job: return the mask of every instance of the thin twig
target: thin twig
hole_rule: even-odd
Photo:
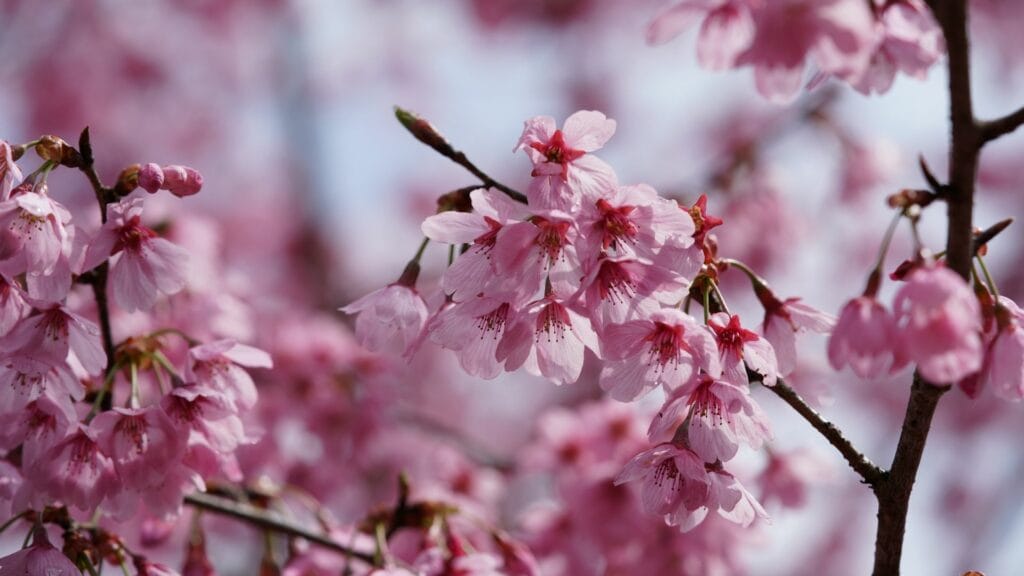
[[[1024,107],[1023,107],[1003,117],[987,121],[979,121],[978,125],[980,140],[982,145],[1003,136],[1011,133],[1024,124]]]
[[[416,139],[425,144],[440,154],[461,166],[478,178],[485,187],[497,189],[516,201],[522,203],[527,203],[527,196],[497,181],[474,165],[463,152],[456,149],[449,142],[434,126],[424,119],[413,113],[396,106],[395,115],[399,121]]]
[[[805,402],[797,392],[780,380],[773,387],[765,386],[793,408],[799,414],[832,445],[836,448],[853,469],[862,477],[863,481],[874,489],[887,473],[873,463],[852,444],[834,424],[824,418]]]
[[[109,272],[109,261],[104,261],[87,277],[92,287],[96,304],[104,350],[107,357],[107,363],[105,374],[109,375],[113,368],[115,360],[115,349],[113,341],[109,305],[107,294],[107,283]],[[100,211],[101,221],[104,225],[107,221],[107,205],[113,201],[112,194],[112,189],[104,185],[94,167],[94,158],[92,152],[89,130],[86,126],[79,139],[79,147],[77,151],[81,158],[79,169],[84,173],[93,189]],[[100,410],[109,410],[112,406],[113,394],[106,394],[103,398]]]
[[[985,245],[1013,223],[1013,218],[1007,218],[978,233],[973,240],[972,254],[977,254]]]
[[[373,565],[373,555],[355,550],[339,543],[326,535],[289,522],[273,512],[250,505],[203,493],[194,493],[185,497],[185,502],[190,505],[203,510],[228,516],[245,522],[254,526],[295,537],[302,538],[320,546],[363,561],[369,564]]]

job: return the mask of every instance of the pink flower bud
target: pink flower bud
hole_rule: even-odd
[[[173,194],[179,197],[184,197],[193,195],[199,192],[202,186],[203,179],[200,173],[193,168],[177,165],[163,166],[163,173],[164,177],[163,188],[169,191]]]
[[[154,163],[149,163],[144,165],[139,169],[138,176],[138,185],[149,193],[154,194],[163,186],[165,179],[164,173],[160,166]]]

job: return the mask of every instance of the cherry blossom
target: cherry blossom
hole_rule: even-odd
[[[553,209],[568,212],[576,212],[582,197],[598,199],[605,191],[615,189],[616,178],[611,168],[600,159],[590,154],[604,146],[615,132],[616,123],[598,111],[579,111],[567,118],[562,129],[556,128],[556,120],[547,116],[539,116],[526,121],[523,133],[514,150],[524,149],[534,165],[532,174],[534,178],[528,193],[531,207],[541,209]]]
[[[38,308],[18,323],[2,340],[5,347],[11,355],[22,355],[54,365],[64,364],[71,352],[88,374],[97,374],[105,368],[108,359],[100,341],[100,330],[96,325],[61,305],[52,305]]]
[[[775,353],[770,343],[756,333],[745,329],[741,326],[739,316],[722,313],[715,313],[709,318],[708,325],[714,333],[716,338],[723,372],[723,378],[737,386],[744,386],[750,383],[746,372],[748,368],[762,376],[763,383],[768,386],[775,385],[779,372]]]
[[[757,450],[772,437],[767,417],[746,390],[729,382],[703,375],[694,381],[674,391],[668,398],[656,417],[652,421],[649,434],[653,440],[674,437],[679,426],[685,426],[690,448],[708,463],[731,460],[736,454],[741,443]]]
[[[916,363],[921,374],[928,381],[937,384],[955,382],[981,369],[983,354],[981,338],[981,312],[977,298],[965,281],[954,272],[942,266],[928,266],[914,270],[894,298],[894,306],[900,348],[909,360]]]
[[[644,395],[658,385],[673,391],[697,376],[698,369],[718,377],[722,371],[717,346],[711,332],[683,313],[674,309],[664,309],[649,314],[646,318],[608,326],[603,332],[604,346],[603,351],[607,362],[601,373],[600,385],[619,401],[629,401]]]
[[[23,177],[22,173],[13,158],[13,153],[11,145],[5,141],[0,141],[0,202],[5,202],[10,198],[11,192],[21,181]]]
[[[802,302],[800,298],[788,298],[782,301],[772,296],[768,302],[762,301],[765,306],[765,317],[760,331],[771,345],[778,363],[779,376],[787,376],[797,367],[797,335],[808,331],[820,334],[830,334],[837,321],[834,317]]]
[[[505,226],[524,220],[528,215],[526,208],[516,203],[500,192],[476,189],[470,195],[474,213],[449,211],[429,217],[421,225],[422,232],[430,239],[455,245],[470,244],[469,250],[460,256],[444,273],[442,287],[458,302],[475,296],[484,291],[494,280],[495,265],[492,255],[499,234]]]
[[[116,408],[98,415],[92,424],[97,436],[97,440],[104,453],[110,456],[114,466],[125,487],[139,492],[162,485],[170,469],[178,465],[184,455],[186,436],[180,434],[169,417],[157,406],[140,409],[128,409]]]
[[[188,256],[182,249],[160,237],[153,230],[140,223],[144,200],[137,198],[107,205],[107,222],[91,243],[86,254],[83,269],[90,270],[110,257],[110,281],[115,301],[127,311],[152,308],[159,294],[171,295],[179,291],[185,286],[186,270]]]
[[[926,3],[921,0],[876,1],[877,26],[881,31],[869,68],[860,79],[852,83],[853,87],[863,93],[883,93],[889,90],[898,71],[920,80],[925,79],[928,71],[939,59],[944,51],[944,42],[941,31]]]
[[[877,378],[889,372],[898,370],[907,363],[902,350],[902,344],[894,318],[877,300],[868,296],[861,296],[850,301],[843,308],[828,343],[828,359],[833,368],[839,371],[848,365],[854,373],[863,378]]]
[[[255,406],[258,394],[252,378],[244,368],[261,368],[268,369],[273,367],[272,359],[266,351],[231,340],[220,340],[189,349],[189,362],[186,366],[185,376],[189,381],[223,395],[230,401],[237,410],[249,410]]]
[[[647,513],[665,517],[666,521],[673,525],[686,524],[691,514],[706,504],[711,488],[711,481],[701,458],[687,448],[670,443],[663,443],[637,454],[623,469],[615,480],[616,485],[640,480],[643,506]]]
[[[525,364],[528,370],[560,384],[572,383],[578,379],[582,370],[585,347],[597,352],[599,346],[597,337],[586,319],[550,296],[544,299],[528,304],[507,329],[495,352],[498,360],[504,362],[506,370],[514,370]]]
[[[44,495],[86,512],[94,511],[105,499],[116,495],[121,486],[121,480],[115,470],[112,459],[100,449],[95,429],[80,424],[77,431],[55,445],[26,472],[26,477],[33,485],[38,497]]]
[[[80,572],[79,568],[59,550],[52,546],[44,529],[33,529],[33,538],[32,545],[6,556],[0,558],[0,572],[13,575],[30,574],[35,574],[51,576],[69,576]]]
[[[46,186],[42,185],[35,191],[21,191],[20,187],[9,199],[0,202],[0,264],[5,274],[14,275],[26,272],[38,275],[50,275],[56,265],[64,247],[71,215],[64,206],[48,197],[45,192]]]

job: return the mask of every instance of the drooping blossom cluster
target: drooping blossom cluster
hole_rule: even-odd
[[[680,0],[663,9],[653,20],[647,33],[650,43],[667,42],[700,21],[697,55],[701,64],[712,71],[750,65],[753,69],[758,92],[770,100],[783,103],[793,100],[805,82],[805,72],[810,66],[818,77],[832,76],[841,79],[864,94],[888,92],[898,71],[921,80],[945,50],[941,31],[924,0],[776,0]]]
[[[408,278],[351,304],[345,311],[361,313],[355,322],[365,341],[374,346],[382,334],[401,334],[407,344],[414,330],[456,354],[465,372],[485,379],[522,367],[559,385],[578,381],[588,352],[601,361],[600,385],[614,400],[635,402],[657,388],[666,394],[665,404],[649,428],[649,446],[628,464],[617,481],[641,483],[646,511],[686,530],[701,523],[710,511],[746,526],[766,513],[724,466],[744,444],[756,449],[772,437],[768,421],[750,393],[751,377],[769,387],[795,366],[795,335],[807,329],[827,333],[832,319],[795,299],[781,300],[759,283],[766,312],[761,334],[744,326],[739,316],[726,312],[716,284],[718,271],[728,267],[717,259],[712,230],[723,222],[708,213],[706,196],[688,207],[661,196],[648,185],[621,185],[612,168],[594,154],[615,132],[615,122],[598,112],[582,111],[571,115],[560,129],[550,116],[528,119],[515,151],[524,150],[532,164],[526,202],[495,189],[473,189],[464,210],[444,209],[421,225],[429,240],[450,244],[458,254],[442,276],[443,303],[429,318],[421,297]],[[693,299],[706,308],[703,323],[686,312]],[[783,371],[773,343],[783,346]]]
[[[664,472],[661,486],[635,483],[616,484],[615,477],[634,471],[639,463],[631,457],[648,445],[644,424],[649,416],[635,405],[627,405],[604,398],[574,408],[553,408],[540,417],[533,442],[524,448],[520,457],[525,473],[546,473],[554,479],[552,494],[522,511],[518,521],[539,561],[543,574],[584,576],[608,573],[637,574],[683,573],[692,574],[745,572],[740,552],[761,537],[756,529],[747,529],[716,514],[706,519],[699,530],[684,532],[662,523],[652,522],[644,509],[665,505],[659,490],[670,493],[672,483],[684,480]],[[772,453],[765,468],[758,476],[761,498],[789,506],[801,506],[808,487],[822,477],[822,466],[812,454],[801,452]],[[712,477],[716,485],[726,485],[716,496],[730,501],[739,496],[729,513],[730,520],[763,512],[758,503],[740,485],[727,486],[732,480],[726,473],[714,472]],[[659,542],[659,554],[650,553],[642,542]],[[665,444],[657,453],[669,453],[677,448]],[[703,466],[694,460],[694,472],[699,474]]]
[[[878,378],[913,364],[926,381],[936,385],[956,384],[970,396],[975,397],[987,386],[1002,398],[1015,401],[1024,400],[1024,356],[1021,352],[1019,329],[1020,310],[1016,303],[1004,296],[994,297],[989,288],[977,281],[973,288],[958,275],[939,263],[922,260],[892,274],[904,280],[893,300],[892,311],[887,310],[876,298],[877,286],[869,286],[865,294],[850,301],[844,307],[828,345],[829,361],[836,370],[848,367],[861,378]]]
[[[5,509],[44,516],[67,508],[75,518],[112,518],[126,522],[142,510],[147,518],[168,519],[179,515],[184,495],[204,488],[207,479],[239,479],[236,449],[255,438],[241,421],[256,403],[257,392],[247,369],[271,367],[267,353],[225,337],[203,343],[171,326],[159,326],[158,309],[171,310],[168,298],[184,290],[190,273],[188,252],[163,237],[143,217],[143,203],[123,176],[115,187],[99,189],[104,224],[97,230],[50,195],[48,175],[62,166],[91,170],[79,152],[55,137],[44,137],[34,148],[44,163],[24,176],[8,143],[2,143],[4,162],[0,179],[4,183],[0,206],[0,449],[4,454],[2,477],[5,489],[1,495]],[[49,547],[44,530],[36,530],[33,546],[0,562],[8,570],[62,570],[67,558]],[[130,323],[137,332],[115,337],[108,324],[111,318],[125,319],[134,311],[146,311],[146,317]],[[194,169],[181,169],[190,176],[193,194],[202,179]],[[33,148],[20,146],[17,157]]]

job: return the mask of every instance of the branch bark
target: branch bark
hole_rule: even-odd
[[[1007,115],[997,119],[979,122],[978,126],[982,145],[1000,137],[1011,133],[1024,124],[1024,107],[1023,107]]]
[[[254,526],[275,532],[305,539],[312,543],[373,565],[374,561],[373,555],[355,550],[341,544],[321,533],[315,532],[281,518],[278,514],[247,504],[203,493],[195,493],[185,497],[185,502],[194,507],[238,519]]]
[[[946,198],[948,223],[946,253],[946,265],[968,280],[975,247],[973,239],[973,207],[979,152],[984,141],[973,111],[970,79],[967,0],[928,0],[944,34],[948,52],[951,134],[948,194]],[[915,375],[900,437],[889,473],[875,488],[879,505],[874,568],[874,576],[899,575],[910,498],[934,414],[940,399],[950,386],[930,383]]]

